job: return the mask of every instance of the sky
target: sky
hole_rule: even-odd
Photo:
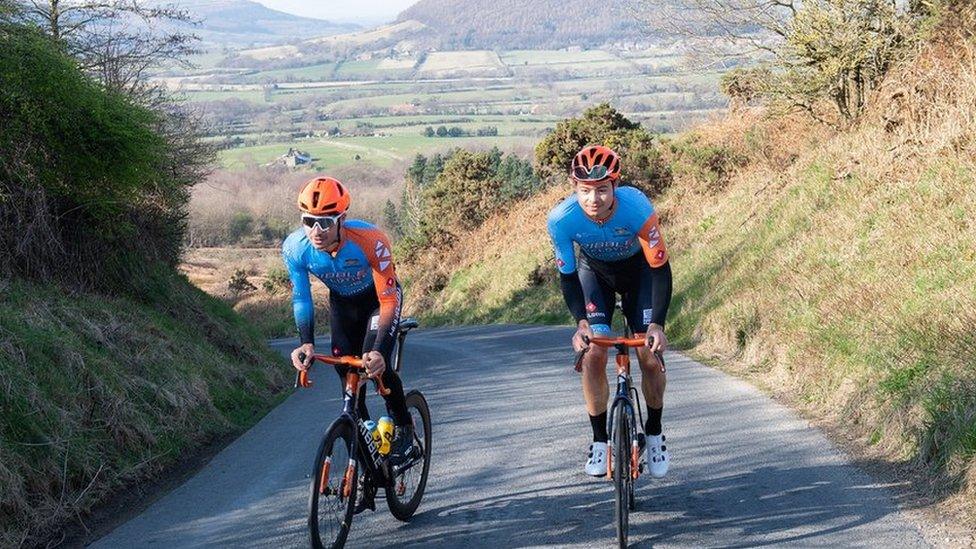
[[[361,0],[357,2],[351,2],[347,0],[320,0],[313,2],[306,0],[256,0],[269,8],[293,14],[339,22],[353,22],[363,24],[379,24],[393,20],[402,10],[417,2],[417,0]]]

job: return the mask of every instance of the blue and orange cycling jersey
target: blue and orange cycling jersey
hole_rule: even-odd
[[[610,217],[602,222],[596,222],[587,216],[579,204],[575,194],[568,197],[551,211],[548,218],[548,229],[554,248],[557,265],[561,274],[570,274],[578,270],[574,244],[579,246],[580,252],[591,258],[601,261],[618,261],[631,257],[641,249],[650,267],[659,267],[668,262],[667,250],[660,232],[658,217],[649,199],[638,189],[631,187],[617,187],[614,192],[616,203]]]
[[[284,242],[282,252],[293,287],[293,312],[302,343],[314,343],[314,311],[309,274],[316,276],[334,293],[344,297],[360,296],[374,291],[379,304],[379,313],[375,348],[379,349],[386,338],[394,336],[401,297],[389,240],[385,234],[376,227],[364,221],[349,219],[342,224],[340,245],[334,254],[317,250],[310,242],[303,229],[299,229],[289,235]]]

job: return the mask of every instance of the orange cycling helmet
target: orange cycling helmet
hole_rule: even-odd
[[[608,147],[601,145],[588,145],[578,152],[572,160],[571,169],[571,175],[577,182],[586,183],[595,183],[609,180],[613,182],[620,178],[620,158],[618,154]]]
[[[336,215],[344,213],[349,207],[351,201],[349,193],[342,183],[332,177],[317,177],[307,182],[298,197],[298,205],[301,210],[312,215]]]

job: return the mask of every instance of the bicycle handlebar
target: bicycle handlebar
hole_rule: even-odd
[[[638,348],[646,346],[645,338],[602,337],[596,336],[591,338],[584,335],[583,339],[587,346],[577,353],[574,368],[576,372],[581,372],[583,359],[591,344],[603,347],[619,347]],[[658,350],[653,353],[653,354],[660,364],[664,372],[664,367],[663,358]]]
[[[365,367],[363,366],[362,359],[351,356],[332,357],[327,355],[313,354],[313,362],[320,361],[329,364],[341,366],[345,366],[351,369],[362,370],[365,374]],[[299,371],[296,376],[295,387],[309,388],[312,384],[308,377],[308,369]],[[383,383],[381,377],[374,377],[367,375],[366,377],[374,382],[377,388],[377,394],[384,396],[389,395],[390,391]],[[300,353],[299,358],[303,363],[307,357],[306,353]]]
[[[605,337],[595,337],[589,338],[584,336],[584,340],[591,344],[603,347],[612,347],[618,345],[622,345],[626,347],[644,347],[646,342],[644,338],[623,338],[619,337],[615,338]]]

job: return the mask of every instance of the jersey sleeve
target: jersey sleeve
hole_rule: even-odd
[[[551,214],[547,222],[547,227],[554,250],[557,267],[561,274],[573,274],[577,269],[575,253],[572,239],[566,231],[561,227],[557,220]]]
[[[668,255],[664,239],[660,231],[658,214],[653,213],[646,221],[637,234],[642,250],[647,261],[652,268],[660,268],[668,262]]]
[[[362,249],[370,264],[375,288],[379,303],[379,316],[373,350],[380,350],[387,339],[395,337],[398,324],[402,298],[402,293],[395,270],[390,241],[384,233],[376,228],[363,231],[357,231],[355,239]]]
[[[302,344],[314,343],[314,308],[312,299],[311,288],[308,270],[301,260],[288,250],[287,245],[283,250],[283,259],[292,284],[292,298],[293,312],[300,339]]]
[[[668,262],[668,255],[664,239],[660,231],[659,218],[651,202],[643,193],[636,189],[627,188],[626,195],[630,203],[626,206],[634,215],[635,225],[639,225],[635,232],[646,260],[652,268],[659,268]]]

